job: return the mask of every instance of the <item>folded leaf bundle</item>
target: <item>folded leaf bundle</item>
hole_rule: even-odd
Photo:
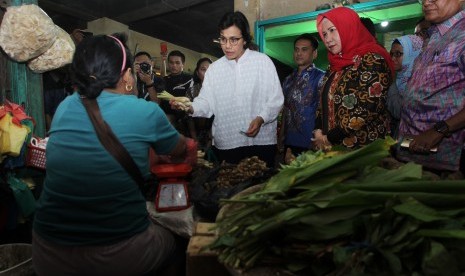
[[[380,275],[388,271],[394,275],[412,275],[416,273],[424,274],[426,270],[445,269],[456,271],[461,269],[428,260],[437,248],[432,244],[442,238],[465,239],[465,181],[434,181],[421,179],[423,170],[420,165],[409,163],[392,170],[379,167],[380,161],[389,154],[389,147],[395,142],[388,137],[351,152],[305,152],[289,165],[282,167],[278,174],[267,181],[262,190],[244,196],[223,201],[223,203],[234,206],[228,214],[217,219],[218,239],[209,247],[219,252],[219,260],[229,266],[239,269],[247,269],[271,260],[271,264],[279,264],[293,271],[305,271],[303,275],[346,275],[352,273]],[[462,255],[449,252],[449,247],[445,246],[441,254]],[[457,260],[457,264],[461,264],[463,260]]]

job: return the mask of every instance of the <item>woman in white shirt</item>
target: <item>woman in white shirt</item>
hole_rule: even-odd
[[[248,21],[241,12],[231,12],[224,15],[218,27],[220,35],[219,40],[224,56],[210,65],[205,77],[199,96],[195,98],[189,113],[196,117],[208,117],[215,116],[212,128],[214,150],[219,160],[234,164],[247,157],[256,156],[267,163],[267,167],[274,167],[277,147],[277,117],[282,107],[284,99],[279,79],[274,65],[270,58],[264,54],[248,49],[252,44]]]

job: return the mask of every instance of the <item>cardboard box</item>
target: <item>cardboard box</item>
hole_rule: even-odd
[[[211,223],[198,222],[195,226],[193,236],[216,236],[217,234],[217,233],[216,229],[214,229],[216,224],[215,223]]]
[[[217,254],[213,251],[204,248],[216,240],[216,232],[210,229],[215,225],[212,223],[197,223],[194,229],[194,233],[189,242],[187,252],[187,276],[203,276],[216,275],[214,276],[231,275],[228,271],[217,259]]]

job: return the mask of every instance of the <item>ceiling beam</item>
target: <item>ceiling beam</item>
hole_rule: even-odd
[[[111,17],[117,21],[126,24],[149,18],[179,10],[191,7],[200,4],[211,1],[212,0],[160,0],[158,1],[152,1],[152,3],[148,5],[123,14],[118,15]]]
[[[50,0],[40,0],[39,2],[39,6],[44,9],[67,15],[75,18],[79,18],[86,21],[92,21],[97,19],[103,17],[102,15],[94,13],[96,9],[92,10],[88,9],[83,9],[83,7],[77,8],[79,7],[74,7],[63,4]]]

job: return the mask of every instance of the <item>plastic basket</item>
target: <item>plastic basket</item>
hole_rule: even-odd
[[[0,275],[3,276],[12,276],[10,275],[20,276],[35,275],[32,264],[32,245],[23,243],[15,243],[9,244],[0,245]]]
[[[29,166],[44,169],[46,168],[46,150],[42,148],[36,147],[30,144],[28,144],[27,159],[26,164]]]

